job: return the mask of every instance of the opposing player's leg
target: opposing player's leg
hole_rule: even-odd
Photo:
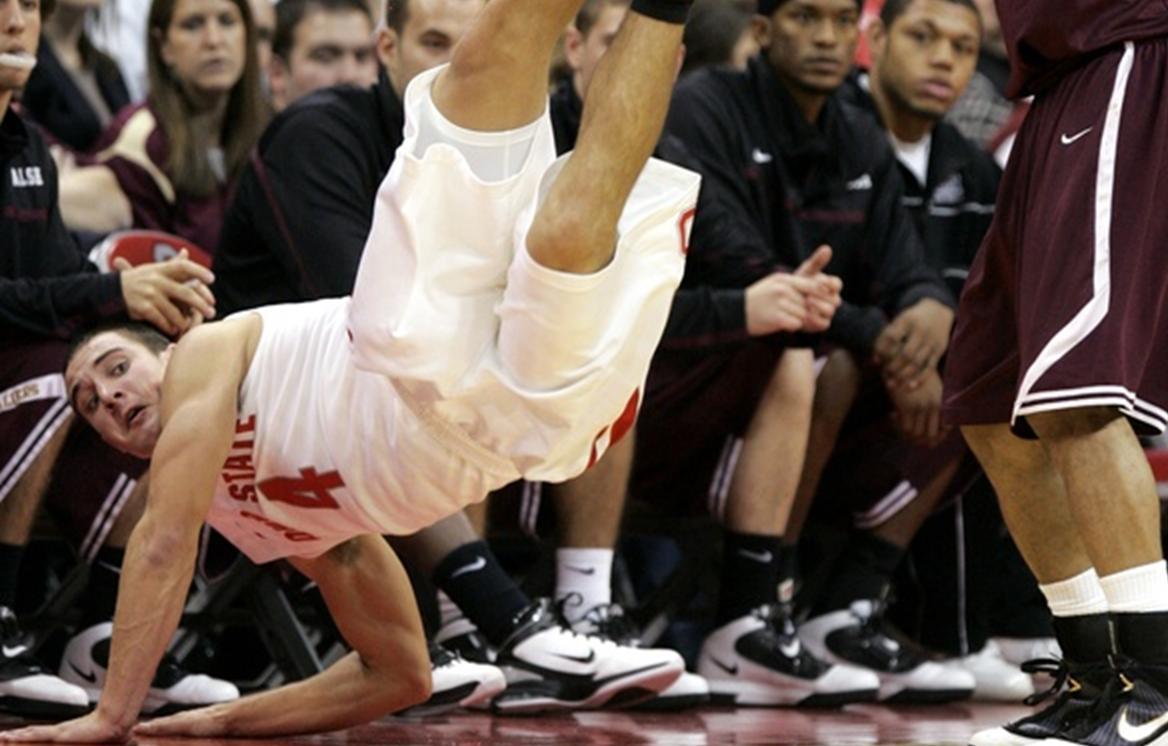
[[[992,482],[1012,536],[1040,584],[1054,618],[1054,625],[1069,676],[1069,687],[1036,713],[1001,727],[979,732],[970,742],[975,746],[996,746],[1037,743],[1058,733],[1066,721],[1087,713],[1110,679],[1107,604],[1071,510],[1064,482],[1042,442],[1024,440],[1012,434],[1007,424],[966,426],[962,433]]]

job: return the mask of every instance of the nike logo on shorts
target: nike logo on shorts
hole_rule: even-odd
[[[1070,145],[1089,134],[1094,128],[1093,126],[1085,129],[1073,135],[1062,134],[1060,140],[1062,145],[1066,146]]]

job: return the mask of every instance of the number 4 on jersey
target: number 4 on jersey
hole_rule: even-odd
[[[257,485],[260,492],[269,500],[286,503],[303,508],[338,508],[340,504],[331,496],[331,490],[343,487],[344,483],[338,472],[334,471],[318,474],[314,467],[300,468],[300,477],[276,477],[265,480]]]

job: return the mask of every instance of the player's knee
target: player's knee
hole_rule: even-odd
[[[1110,407],[1087,407],[1036,413],[1026,416],[1029,424],[1042,440],[1060,440],[1088,436],[1103,429],[1123,416],[1117,409]]]
[[[616,240],[615,229],[602,227],[577,210],[557,211],[544,210],[537,216],[527,237],[528,251],[537,262],[552,269],[575,272],[594,271],[603,267],[611,256]]]

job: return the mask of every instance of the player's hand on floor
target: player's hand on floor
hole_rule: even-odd
[[[134,727],[132,732],[135,737],[149,736],[158,737],[213,737],[229,735],[226,714],[226,710],[230,703],[204,707],[146,721],[141,722]]]
[[[929,371],[934,370],[947,348],[954,317],[953,309],[931,298],[925,298],[900,313],[881,333],[876,341],[874,351],[877,363],[881,365],[884,378],[889,386],[915,388],[921,385]]]
[[[128,739],[128,732],[110,721],[96,710],[80,718],[50,725],[31,726],[0,732],[0,742],[63,743],[125,743]]]
[[[903,386],[888,388],[889,396],[894,405],[893,419],[904,435],[914,442],[931,447],[936,445],[949,430],[941,422],[942,383],[939,374],[934,370],[924,377],[922,384],[914,388]]]

